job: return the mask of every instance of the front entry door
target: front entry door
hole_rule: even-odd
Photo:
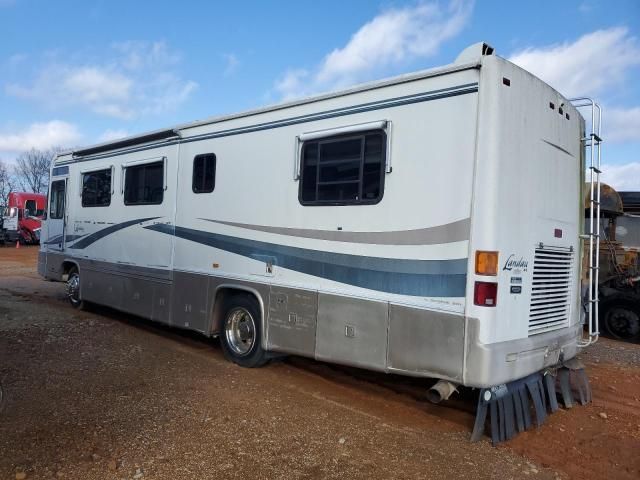
[[[67,179],[54,180],[51,184],[49,199],[49,210],[47,218],[47,237],[46,242],[50,249],[63,251],[64,247],[64,239],[66,223],[65,213],[66,207],[66,201]]]

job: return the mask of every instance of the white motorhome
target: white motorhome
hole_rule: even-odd
[[[571,102],[533,75],[495,54],[487,44],[477,44],[463,51],[452,65],[239,114],[210,119],[59,154],[52,164],[48,217],[42,236],[39,270],[44,277],[67,282],[70,301],[77,306],[92,302],[221,339],[226,357],[243,366],[259,366],[273,354],[293,354],[390,373],[440,379],[433,398],[447,397],[458,385],[481,388],[480,410],[502,408],[507,400],[516,403],[512,422],[497,440],[509,438],[514,428],[525,429],[528,404],[517,392],[527,387],[536,407],[556,399],[551,381],[540,382],[545,373],[581,368],[571,363],[583,341],[580,277],[585,121]],[[480,413],[477,430],[485,427]]]

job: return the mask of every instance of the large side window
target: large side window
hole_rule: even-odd
[[[125,177],[124,201],[126,205],[161,204],[163,200],[164,190],[164,163],[163,161],[140,165],[132,166],[126,168]]]
[[[194,157],[193,166],[192,189],[194,193],[209,193],[213,191],[215,187],[216,161],[216,157],[215,154],[201,154]]]
[[[330,137],[304,142],[301,157],[301,176],[299,194],[299,199],[302,205],[345,205],[378,203],[383,196],[385,167],[386,135],[381,129],[362,133]]]
[[[65,195],[65,180],[58,180],[51,183],[50,198],[50,202],[49,219],[62,219],[64,215]]]
[[[88,207],[109,206],[111,202],[112,182],[112,170],[111,168],[82,174],[82,207]]]

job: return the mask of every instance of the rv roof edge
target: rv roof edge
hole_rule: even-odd
[[[464,49],[452,64],[423,70],[416,72],[360,84],[349,88],[280,103],[232,114],[210,117],[192,122],[177,125],[169,129],[165,129],[148,132],[112,141],[92,145],[82,148],[59,153],[54,160],[60,157],[71,155],[73,159],[147,143],[153,143],[182,136],[180,132],[193,128],[275,111],[325,100],[392,85],[411,82],[422,79],[480,67],[481,57],[493,53],[493,48],[486,43],[479,42]]]
[[[492,46],[485,42],[478,42],[466,48],[459,54],[453,64],[463,64],[473,62],[480,62],[481,57],[493,55],[494,49]]]

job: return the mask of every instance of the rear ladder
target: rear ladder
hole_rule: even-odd
[[[579,343],[579,347],[585,347],[595,343],[600,335],[599,328],[599,287],[600,233],[600,187],[601,161],[601,121],[602,113],[600,105],[588,97],[571,99],[572,104],[579,109],[590,109],[590,124],[588,129],[590,133],[585,135],[581,140],[586,154],[588,154],[589,200],[588,233],[580,235],[582,239],[588,242],[588,292],[583,297],[583,304],[586,308],[585,319],[588,323],[588,337],[583,336]]]

